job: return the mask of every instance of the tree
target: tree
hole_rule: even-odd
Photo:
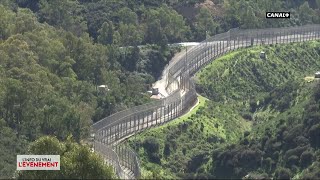
[[[131,24],[136,25],[138,23],[138,19],[137,14],[130,9],[126,7],[122,8],[121,8],[118,13],[119,19],[120,22],[124,24]]]
[[[320,133],[320,124],[315,124],[317,125],[313,125],[309,130],[308,134],[310,138],[311,144],[312,146],[316,147],[320,147],[320,139],[319,141]]]
[[[11,34],[13,30],[13,23],[10,22],[14,21],[14,16],[15,16],[13,12],[6,10],[1,4],[0,7],[0,39],[4,40],[8,38]]]
[[[320,9],[320,0],[315,0],[316,2],[317,8]]]
[[[312,18],[316,17],[316,15],[314,11],[314,10],[309,7],[309,3],[307,1],[303,3],[298,9],[299,17],[302,24],[306,24],[311,23],[315,20]]]
[[[147,28],[145,36],[145,41],[149,43],[156,43],[161,41],[161,28],[160,21],[158,19],[154,19],[147,22]]]
[[[310,151],[305,151],[301,154],[300,159],[300,165],[303,167],[307,167],[312,163],[314,158],[314,154],[313,152],[309,150]]]
[[[109,44],[113,44],[114,42],[113,38],[114,34],[114,30],[113,23],[111,22],[104,22],[102,25],[101,29],[99,29],[98,34],[99,32],[98,41],[98,42],[105,45]]]
[[[256,28],[258,24],[257,17],[256,18],[254,10],[248,3],[245,7],[247,8],[245,8],[243,13],[240,15],[242,15],[241,18],[241,26],[244,28],[251,29],[249,28],[253,29],[251,28]]]
[[[81,13],[84,7],[80,5],[78,1],[71,0],[59,1],[41,0],[39,5],[40,9],[39,11],[40,21],[44,21],[51,25],[62,28],[73,33],[78,36],[80,36],[87,31],[87,27],[86,22],[84,18]]]
[[[36,14],[33,14],[31,10],[27,9],[20,9],[19,7],[17,14],[16,21],[15,19],[15,24],[14,33],[16,34],[20,33],[22,34],[29,31],[29,32],[35,29],[36,27],[37,19],[35,15]]]
[[[139,30],[135,25],[131,24],[126,24],[120,23],[118,31],[120,35],[121,39],[120,41],[122,46],[136,46],[140,44],[142,40],[142,36]]]
[[[289,169],[285,168],[280,168],[276,170],[275,175],[275,179],[290,179],[291,175],[291,171]]]
[[[57,138],[49,136],[44,136],[31,143],[28,150],[29,154],[44,155],[60,155],[61,169],[60,171],[22,171],[18,172],[18,179],[111,179],[116,178],[110,166],[106,166],[102,158],[96,154],[90,151],[90,149],[86,146],[78,144],[73,141],[70,135],[66,141],[67,142],[60,142]]]
[[[213,18],[210,12],[207,8],[201,8],[199,13],[196,17],[196,23],[195,25],[197,33],[198,36],[196,37],[200,40],[202,40],[206,38],[207,33],[209,33],[209,35],[215,35],[216,33],[216,29],[217,25],[216,24],[213,20]]]
[[[144,15],[144,19],[146,24],[146,35],[145,39],[147,43],[156,43],[160,41],[161,39],[161,35],[163,34],[168,38],[169,42],[176,42],[181,41],[185,39],[186,35],[189,31],[189,27],[185,25],[184,18],[180,15],[174,10],[165,5],[161,6],[161,7],[147,11]]]

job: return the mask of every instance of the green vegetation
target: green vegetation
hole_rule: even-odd
[[[36,15],[40,22],[45,22],[55,27],[61,28],[72,33],[77,36],[85,37],[89,35],[96,42],[104,44],[110,44],[122,46],[155,43],[159,45],[169,42],[190,41],[197,41],[205,39],[207,30],[208,35],[212,35],[223,32],[236,27],[249,28],[277,27],[299,25],[311,23],[319,23],[320,4],[319,0],[311,0],[307,1],[303,0],[270,0],[266,1],[248,0],[242,0],[238,1],[232,0],[143,0],[136,1],[128,0],[96,0],[92,1],[78,0],[65,0],[61,2],[46,0],[18,0],[14,1],[10,0],[2,0],[2,3],[14,10],[18,7],[27,8],[31,9]],[[293,18],[275,21],[265,18],[265,11],[282,11],[289,10]]]
[[[47,136],[43,136],[36,141],[30,144],[28,152],[29,154],[46,155],[60,155],[60,160],[61,164],[60,167],[61,171],[52,171],[48,172],[44,171],[20,171],[16,174],[18,179],[115,179],[116,177],[113,172],[112,167],[105,165],[103,159],[91,151],[88,147],[80,145],[74,141],[70,135],[65,142],[59,142],[58,138]]]
[[[14,12],[0,3],[0,126],[0,163],[0,178],[12,177],[15,169],[16,155],[26,153],[26,145],[44,135],[52,135],[63,141],[71,134],[78,143],[83,139],[87,138],[91,124],[111,114],[129,107],[140,105],[150,101],[147,91],[155,80],[160,74],[162,68],[179,48],[169,48],[167,45],[163,46],[151,45],[139,48],[135,47],[120,48],[115,46],[96,44],[87,36],[78,37],[68,31],[51,26],[45,23],[38,22],[38,17],[31,10],[17,7]],[[101,91],[96,88],[100,85],[107,85],[109,90]]]
[[[65,0],[61,1],[43,0],[1,0],[0,7],[0,178],[12,177],[15,169],[15,154],[24,154],[29,143],[45,135],[55,136],[63,143],[70,134],[78,144],[88,136],[90,125],[104,117],[124,109],[149,102],[149,96],[146,92],[150,86],[161,74],[163,68],[179,48],[173,48],[167,44],[183,41],[201,41],[208,35],[214,35],[238,26],[242,28],[274,27],[319,23],[319,1],[287,1],[279,0],[267,1],[243,0],[239,1],[225,0],[167,0],[163,1],[153,0],[134,1],[130,0]],[[195,116],[185,119],[185,124],[194,130],[187,135],[195,139],[202,139],[194,134],[200,134],[203,141],[214,141],[223,145],[227,142],[235,142],[244,131],[249,131],[252,123],[245,120],[255,117],[262,119],[268,117],[268,111],[253,111],[255,116],[250,115],[248,108],[238,113],[240,101],[245,94],[234,91],[210,94],[210,83],[198,88],[210,98],[221,98],[218,104],[208,101],[204,107],[198,110]],[[193,151],[198,153],[197,159],[193,159],[193,152],[178,146],[186,157],[183,162],[176,161],[178,166],[169,168],[176,169],[181,165],[187,172],[192,172],[200,166],[207,173],[210,168],[211,156],[206,149],[214,149],[210,143],[201,152],[202,147],[195,146]],[[290,9],[293,17],[289,20],[269,21],[264,18],[266,10],[281,10]],[[267,92],[257,95],[261,99],[248,98],[253,101],[246,104],[252,108],[260,108],[267,103]],[[282,77],[268,85],[263,85],[259,88],[255,87],[241,87],[256,91],[271,87],[275,84],[286,80]],[[167,161],[153,153],[154,160],[169,164],[174,158],[169,155]],[[172,139],[169,139],[166,151],[172,154],[176,148]],[[182,136],[178,127],[170,137],[181,136],[179,140],[190,142],[188,138]],[[278,107],[285,111],[288,105],[284,102],[273,102],[272,107]],[[199,159],[209,159],[207,165],[198,164],[194,166],[187,163],[199,162]],[[109,90],[97,90],[98,85],[107,85]],[[227,77],[235,72],[228,70],[222,76]],[[226,95],[234,97],[231,107]],[[300,57],[315,57],[309,52]],[[309,174],[317,173],[311,169],[307,169]],[[188,124],[191,119],[198,119]],[[272,111],[273,116],[278,115]],[[163,144],[158,148],[164,148]],[[312,165],[315,169],[318,165]],[[213,117],[212,112],[216,112]]]
[[[242,178],[248,174],[247,178],[284,178],[288,177],[295,178],[319,178],[319,118],[319,102],[320,82],[316,80],[309,82],[303,79],[307,76],[312,76],[320,67],[320,41],[302,43],[294,43],[283,45],[260,46],[247,49],[243,49],[232,52],[216,60],[199,72],[196,76],[198,92],[209,99],[205,101],[205,105],[194,110],[191,116],[175,121],[163,126],[142,133],[136,137],[130,138],[128,142],[132,147],[138,150],[145,176],[151,178],[164,178],[168,177],[179,178]],[[266,61],[259,57],[261,51],[265,51],[267,55]]]

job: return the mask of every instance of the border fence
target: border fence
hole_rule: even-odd
[[[119,143],[126,138],[146,129],[161,125],[170,121],[186,113],[197,101],[197,97],[194,83],[190,78],[201,68],[205,66],[212,61],[228,52],[241,48],[259,45],[276,44],[308,41],[320,39],[320,25],[305,25],[305,26],[281,28],[253,29],[242,30],[237,28],[221,34],[218,34],[205,40],[198,45],[189,49],[186,54],[169,67],[168,74],[166,74],[167,80],[166,86],[169,96],[163,99],[150,103],[128,109],[114,114],[99,121],[92,125],[92,131],[94,135],[94,150],[99,153],[113,166],[116,173],[120,178],[126,177],[125,169],[131,172],[132,178],[140,178],[140,170],[138,158],[134,151],[124,146],[120,146]]]

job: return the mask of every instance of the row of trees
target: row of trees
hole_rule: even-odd
[[[250,0],[248,1],[244,0],[238,1],[234,1],[230,0],[225,2],[226,10],[226,14],[225,16],[226,20],[223,26],[230,27],[253,28],[275,27],[288,26],[292,26],[305,24],[318,23],[320,22],[319,14],[320,12],[320,1],[283,1],[279,0],[273,1],[256,1]],[[265,13],[269,11],[285,11],[283,10],[290,11],[291,15],[290,19],[277,20],[273,19],[265,19]]]
[[[214,1],[213,7],[201,6],[196,7],[195,4],[200,4],[204,2],[203,0],[184,1],[162,1],[156,2],[152,0],[138,1],[133,2],[128,0],[104,0],[94,1],[68,0],[61,2],[42,0],[33,1],[17,0],[16,3],[6,0],[7,4],[14,10],[17,6],[29,8],[36,13],[40,22],[45,22],[56,27],[64,29],[71,32],[77,36],[88,36],[88,34],[97,42],[104,44],[116,44],[120,46],[136,45],[140,44],[153,43],[159,44],[166,39],[169,43],[184,41],[199,41],[206,38],[206,31],[210,35],[226,31],[232,28],[238,27],[243,28],[259,28],[270,27],[289,26],[313,23],[319,23],[320,3],[318,0],[314,1],[284,1],[280,0],[270,1],[261,1],[247,0],[235,1],[231,0],[221,1]],[[265,19],[265,11],[280,11],[283,10],[290,10],[292,18],[283,20]],[[196,13],[190,17],[187,12],[178,9],[182,7],[191,7]]]

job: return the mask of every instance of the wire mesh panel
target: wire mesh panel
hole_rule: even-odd
[[[125,177],[125,174],[120,164],[121,161],[120,160],[118,155],[112,148],[101,143],[95,141],[94,144],[94,148],[95,152],[96,152],[102,156],[106,161],[106,163],[112,166],[116,175],[122,179]]]

